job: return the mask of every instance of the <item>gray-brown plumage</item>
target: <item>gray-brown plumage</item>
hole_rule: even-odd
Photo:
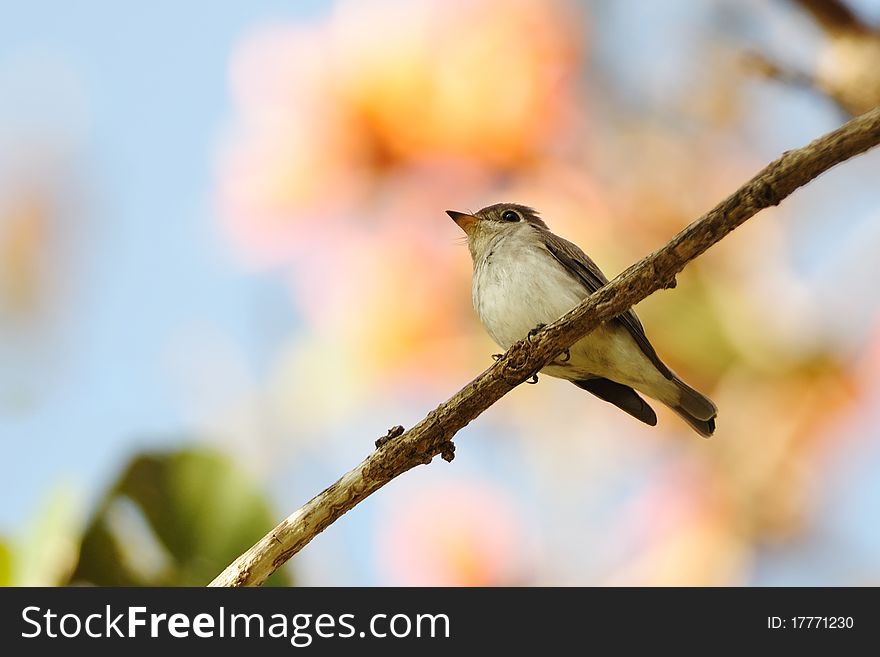
[[[505,350],[537,326],[553,322],[606,283],[607,279],[595,263],[576,245],[552,233],[532,208],[516,204],[495,204],[472,214],[447,211],[466,234],[474,265],[472,293],[475,308],[490,336]],[[683,382],[659,358],[634,311],[630,309],[614,320],[602,325],[572,346],[567,359],[558,359],[543,369],[542,373],[566,379],[651,426],[658,422],[654,411],[638,392],[660,401],[670,407],[696,431],[707,438],[714,432],[717,409],[710,400]]]

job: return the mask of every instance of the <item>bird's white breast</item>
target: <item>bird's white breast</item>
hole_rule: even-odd
[[[506,349],[515,342],[526,337],[527,333],[540,324],[549,324],[571,309],[587,296],[587,291],[581,283],[573,278],[541,244],[529,230],[522,230],[497,240],[490,244],[475,265],[472,288],[474,306],[485,328],[498,345]]]

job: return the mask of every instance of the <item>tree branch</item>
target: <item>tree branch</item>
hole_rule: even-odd
[[[867,32],[871,29],[841,0],[793,0],[794,4],[798,5],[808,12],[815,21],[824,30],[830,34],[848,32]]]
[[[810,89],[820,91],[818,83],[814,75],[784,65],[757,51],[747,51],[740,57],[739,62],[746,72],[762,76],[771,80],[794,87]]]
[[[844,116],[853,117],[880,105],[880,68],[877,63],[880,58],[880,30],[863,21],[843,0],[790,0],[792,5],[807,13],[825,35],[812,72],[805,72],[759,53],[747,53],[742,59],[744,70],[790,86],[810,89],[821,94],[834,103]]]
[[[405,433],[397,426],[376,443],[378,448],[360,464],[298,509],[222,572],[210,586],[257,586],[330,524],[394,478],[420,464],[427,464],[438,454],[451,461],[452,455],[451,439],[461,429],[515,387],[526,380],[601,323],[610,320],[659,289],[674,287],[676,275],[691,261],[759,211],[782,202],[792,192],[834,166],[880,143],[880,107],[852,120],[802,148],[786,152],[720,204],[676,235],[669,243],[632,266],[558,320],[529,339],[514,344],[503,357]]]

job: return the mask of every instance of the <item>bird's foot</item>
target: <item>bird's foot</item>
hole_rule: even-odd
[[[531,384],[537,384],[538,382],[538,376],[537,374],[533,374],[530,378],[526,380],[526,383]]]
[[[493,360],[497,362],[499,360],[502,358],[503,358],[503,354],[492,354],[491,356]]]
[[[530,343],[532,338],[546,326],[547,324],[541,323],[529,331],[527,335],[527,339]]]
[[[571,358],[570,349],[566,349],[563,353],[564,353],[564,358],[557,362],[561,363],[565,363],[571,360]]]

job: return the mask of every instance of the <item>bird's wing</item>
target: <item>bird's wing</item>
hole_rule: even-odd
[[[604,378],[594,378],[580,381],[571,381],[577,386],[591,393],[597,397],[612,404],[648,425],[653,426],[657,425],[657,417],[650,405],[631,388]]]
[[[541,230],[546,248],[571,275],[582,283],[591,295],[609,281],[595,263],[576,245],[554,234],[548,230]],[[614,320],[623,325],[631,335],[643,352],[665,377],[671,379],[673,374],[660,358],[646,336],[643,326],[633,310],[629,309]]]

